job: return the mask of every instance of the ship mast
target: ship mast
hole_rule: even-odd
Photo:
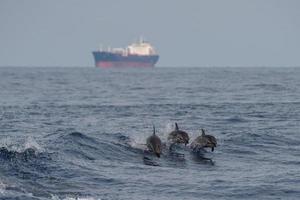
[[[144,39],[143,36],[140,36],[139,42],[140,44],[144,43]]]

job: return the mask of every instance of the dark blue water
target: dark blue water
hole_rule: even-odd
[[[120,199],[124,200],[165,199],[300,199],[300,68],[161,68],[147,69],[105,70],[94,68],[36,68],[6,67],[0,70],[0,199]],[[179,157],[165,152],[160,159],[150,155],[145,160],[143,151],[146,138],[152,133],[152,123],[156,126],[158,134],[164,142],[175,121],[181,128],[189,133],[192,139],[198,136],[202,127],[217,138],[218,145],[214,152],[208,151],[205,156],[213,161],[204,160],[183,147],[178,147]]]

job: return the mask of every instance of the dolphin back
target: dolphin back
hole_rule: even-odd
[[[191,146],[191,148],[195,149],[196,147],[197,149],[204,148],[211,148],[212,151],[214,151],[214,147],[216,147],[217,143],[217,141],[215,137],[211,135],[207,135],[202,133],[202,135],[197,137],[192,143]]]
[[[157,135],[153,135],[149,137],[148,136],[146,143],[147,141],[147,148],[154,153],[155,153],[159,158],[162,150],[162,144],[160,139]]]
[[[179,130],[176,130],[172,131],[170,134],[169,132],[168,139],[168,140],[172,142],[173,143],[179,143],[188,144],[189,142],[189,138],[188,134],[184,131]]]

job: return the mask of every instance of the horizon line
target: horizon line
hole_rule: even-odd
[[[200,66],[194,65],[184,65],[186,66],[180,65],[164,65],[160,66],[155,66],[150,68],[219,68],[232,67],[259,68],[272,67],[276,68],[281,67],[288,67],[292,68],[296,67],[300,67],[300,65],[210,65],[212,66],[204,65],[198,65]],[[85,65],[87,66],[73,65],[32,65],[34,66],[26,65],[0,65],[0,68],[19,67],[30,68],[30,67],[35,68],[52,68],[50,67],[56,68],[60,68],[58,67],[65,68],[102,68],[100,67],[91,66]],[[134,67],[123,67],[126,68],[136,68]],[[118,67],[114,67],[117,69],[118,69]]]

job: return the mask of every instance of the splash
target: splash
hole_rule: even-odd
[[[142,134],[140,135],[130,139],[128,143],[128,145],[132,147],[132,148],[139,149],[143,150],[146,149],[146,138],[147,138],[146,134],[142,135]]]
[[[175,122],[168,121],[165,125],[165,127],[162,133],[163,133],[163,138],[167,138],[169,133],[173,131],[174,130],[174,126]]]
[[[36,151],[34,152],[45,152],[45,149],[38,144],[32,137],[28,137],[28,139],[27,137],[24,145],[24,150],[28,149],[32,149]]]
[[[152,133],[152,129],[148,128],[138,133],[140,134],[135,135],[130,139],[129,144],[131,147],[144,150],[146,147],[146,140]],[[174,130],[174,122],[168,121],[169,122],[164,122],[162,126],[156,126],[156,135],[158,135],[163,143],[167,144],[167,138],[169,133]],[[161,127],[163,128],[160,128]]]
[[[4,194],[5,192],[6,186],[0,179],[0,194]]]
[[[69,196],[62,198],[57,197],[59,196],[54,195],[50,195],[52,196],[51,199],[52,200],[101,200],[101,198],[89,197],[67,197]]]
[[[21,138],[22,139],[8,137],[7,138],[3,138],[0,143],[0,147],[3,147],[7,149],[8,150],[18,152],[20,153],[25,151],[29,149],[33,149],[34,151],[38,153],[45,152],[45,149],[40,145],[38,143],[33,137]]]

